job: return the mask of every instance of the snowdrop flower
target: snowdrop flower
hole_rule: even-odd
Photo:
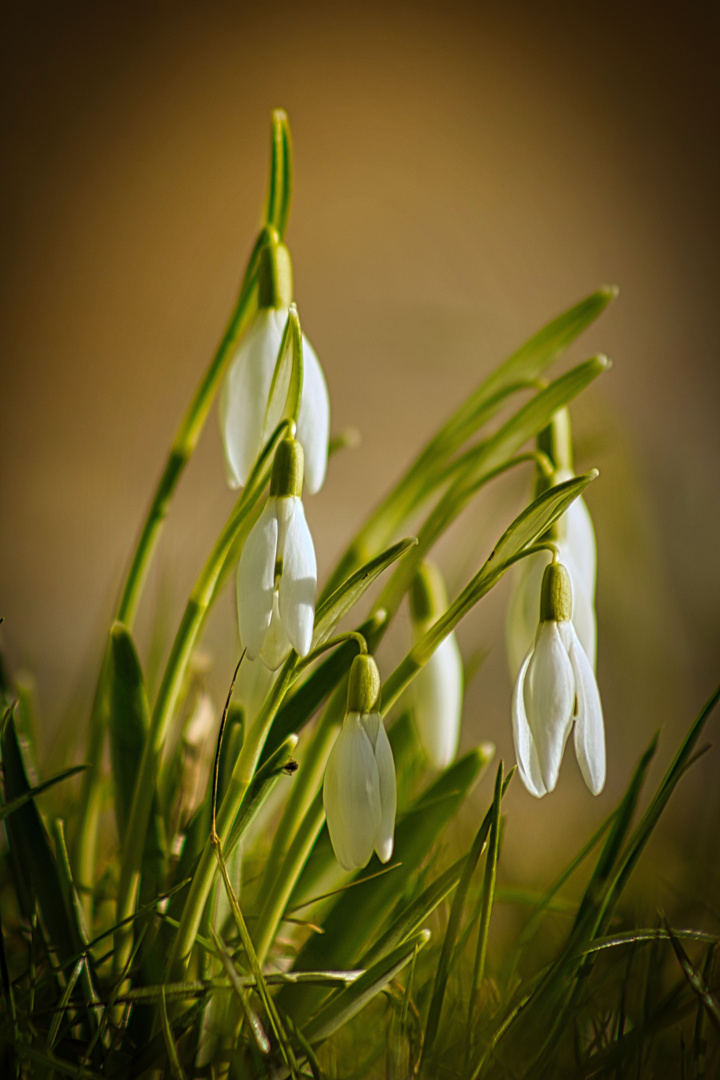
[[[545,569],[541,585],[540,620],[534,643],[523,662],[513,690],[512,705],[513,736],[520,775],[529,792],[539,798],[555,788],[566,742],[574,723],[575,753],[585,782],[593,794],[599,794],[605,783],[606,768],[603,714],[595,675],[572,622],[572,588],[569,574],[562,564],[554,561]]]
[[[246,541],[239,562],[237,576],[237,592],[240,638],[250,661],[259,656],[271,670],[278,668],[293,647],[300,656],[306,656],[311,649],[314,619],[317,570],[313,541],[307,525],[301,498],[303,475],[303,450],[298,441],[291,437],[280,442],[276,451],[267,503]]]
[[[288,252],[284,245],[271,245],[263,249],[259,270],[259,309],[252,324],[242,339],[230,364],[220,397],[220,423],[225,454],[228,483],[234,488],[243,487],[263,444],[263,428],[270,389],[292,298],[292,274]],[[329,424],[329,399],[325,380],[316,355],[307,339],[303,335],[303,383],[296,435],[305,453],[305,478],[308,491],[314,495],[324,482],[327,463]]]
[[[594,669],[596,661],[596,623],[594,606],[596,577],[596,548],[593,524],[583,498],[577,498],[553,527],[552,534],[560,560],[570,575],[573,597],[573,624],[584,650]],[[515,570],[515,582],[508,609],[506,624],[507,651],[511,677],[515,679],[535,634],[536,618],[543,576],[550,554],[541,552],[522,560]],[[554,467],[551,479],[540,473],[536,487],[536,496],[549,487],[572,478],[572,441],[569,412],[565,407],[556,412],[547,426],[537,435],[537,449],[543,451]]]
[[[431,764],[438,769],[445,768],[455,757],[459,740],[463,693],[463,665],[455,634],[451,632],[443,640],[416,676],[411,686],[414,720],[419,740]],[[447,607],[447,597],[443,580],[438,568],[432,563],[424,562],[419,570],[410,593],[411,616],[416,641],[422,637]]]
[[[330,839],[337,859],[343,869],[350,871],[364,867],[375,850],[381,862],[386,863],[392,856],[396,807],[396,782],[394,761],[389,740],[379,713],[380,677],[374,658],[359,654],[352,663],[349,679],[347,709],[342,728],[329,757],[324,778],[323,799]]]
[[[596,622],[594,605],[596,572],[596,549],[594,531],[590,516],[582,497],[577,497],[558,523],[558,537],[554,540],[560,560],[567,569],[571,579],[573,595],[573,624],[584,650],[594,669],[596,661]],[[506,621],[506,641],[511,678],[515,678],[535,634],[537,611],[544,571],[551,556],[549,552],[539,552],[522,560],[517,568]],[[570,479],[573,474],[570,470],[562,470],[554,474],[553,484]]]

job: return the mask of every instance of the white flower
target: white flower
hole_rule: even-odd
[[[220,422],[225,453],[228,482],[233,489],[243,486],[262,447],[263,425],[273,376],[288,315],[288,308],[260,307],[252,324],[240,343],[228,371],[220,396]],[[313,494],[321,488],[326,473],[329,429],[329,401],[327,387],[316,354],[303,335],[303,386],[296,435],[305,452],[305,478],[308,491]]]
[[[595,676],[570,617],[572,610],[572,588],[567,570],[560,563],[553,563],[545,569],[541,587],[540,621],[534,643],[523,662],[513,690],[512,709],[513,734],[520,775],[527,789],[538,798],[555,789],[566,742],[574,723],[575,752],[585,782],[593,794],[599,794],[605,783],[606,765],[603,714]]]
[[[341,731],[332,749],[326,768],[323,791],[323,799],[328,828],[333,849],[340,865],[348,871],[364,867],[375,851],[383,864],[389,860],[393,851],[396,804],[396,782],[394,761],[389,740],[379,713],[374,710],[379,698],[380,679],[374,660],[368,656],[362,655],[355,658],[350,675],[348,695],[348,708]]]
[[[560,559],[570,575],[573,597],[573,611],[572,622],[585,652],[594,670],[596,661],[596,623],[594,603],[596,576],[596,547],[593,525],[585,502],[579,496],[559,521],[560,535],[555,541]],[[506,620],[506,636],[508,660],[511,678],[515,678],[534,639],[543,573],[551,556],[549,552],[539,552],[522,560],[515,570],[515,578]],[[568,470],[560,470],[555,474],[554,482],[558,483],[571,478],[573,474]]]
[[[463,698],[463,665],[455,634],[451,632],[441,641],[428,661],[420,670],[413,681],[411,689],[414,720],[420,743],[432,765],[439,769],[445,768],[455,757],[459,739]],[[441,574],[435,564],[425,561],[416,576],[410,595],[411,611],[416,641],[422,637],[447,607],[447,596]]]
[[[259,656],[273,670],[280,665],[293,647],[300,656],[308,655],[312,644],[317,578],[317,566],[312,538],[307,525],[300,495],[302,488],[302,448],[294,438],[286,438],[278,445],[274,462],[269,499],[246,541],[239,562],[237,576],[237,594],[240,637],[250,661]]]

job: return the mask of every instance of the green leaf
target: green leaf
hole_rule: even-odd
[[[344,1025],[363,1008],[411,961],[417,950],[422,948],[430,941],[430,930],[422,930],[384,957],[358,977],[356,981],[333,997],[304,1027],[305,1036],[312,1043],[317,1043],[327,1038]]]
[[[378,607],[384,607],[390,614],[394,613],[416,574],[421,563],[437,540],[462,511],[481,487],[512,464],[512,456],[530,439],[546,426],[555,412],[564,406],[609,366],[606,357],[598,356],[579,365],[557,379],[519,410],[489,438],[473,451],[465,466],[432,510],[418,532],[418,545],[393,573],[378,602]]]
[[[23,806],[30,800],[35,798],[45,791],[64,780],[85,770],[88,766],[80,765],[67,769],[53,777],[27,790],[23,795],[19,796],[8,803],[0,806],[0,821]]]
[[[319,707],[329,696],[347,673],[357,652],[357,643],[351,640],[339,645],[312,673],[297,689],[286,697],[276,715],[261,755],[261,763],[265,762],[285,738],[292,733],[300,733]],[[384,620],[375,614],[356,629],[367,640],[369,648]]]
[[[326,595],[363,560],[401,529],[408,516],[433,490],[446,471],[449,458],[459,451],[464,442],[472,436],[502,408],[511,393],[528,388],[542,373],[605,308],[617,293],[617,288],[603,287],[552,321],[502,364],[471,394],[428,442],[395,486],[370,515],[340,560],[325,589]]]
[[[289,215],[292,193],[292,156],[289,125],[285,110],[277,109],[272,112],[271,129],[271,151],[270,172],[264,221],[267,225],[274,227],[282,239],[285,232]]]
[[[486,814],[475,837],[464,867],[461,880],[454,896],[442,949],[436,971],[426,1027],[423,1051],[424,1058],[431,1052],[436,1038],[453,955],[460,932],[463,911],[472,878],[486,843],[495,815],[496,807],[498,814],[500,802],[512,773],[503,786],[502,761],[498,768],[495,787],[495,797],[492,805]]]
[[[271,1052],[271,1045],[259,1017],[251,1005],[247,991],[247,984],[237,971],[231,957],[211,925],[210,931],[217,950],[230,982],[232,988],[239,1000],[258,1048],[265,1056]],[[255,981],[253,977],[252,983],[254,987]]]
[[[594,320],[601,314],[618,293],[617,286],[604,286],[548,323],[526,343],[496,368],[493,372],[463,404],[452,419],[452,429],[456,434],[466,430],[474,413],[487,401],[504,388],[513,384],[537,379]]]
[[[168,1065],[170,1069],[170,1073],[174,1080],[186,1080],[186,1075],[182,1067],[175,1043],[170,1025],[167,1011],[165,995],[163,990],[160,999],[160,1013],[161,1029],[166,1048]]]
[[[284,741],[257,770],[244,799],[230,834],[226,847],[228,856],[247,830],[263,805],[270,795],[281,776],[290,774],[296,767],[293,757],[298,741],[297,736],[291,734]]]
[[[463,856],[422,892],[418,898],[402,909],[385,932],[360,960],[360,967],[369,967],[383,957],[417,931],[433,912],[449,895],[458,884],[467,862],[468,856]]]
[[[319,605],[316,611],[313,649],[327,640],[342,617],[347,614],[381,573],[416,545],[417,541],[413,536],[392,545],[359,568],[325,600]]]
[[[116,622],[111,629],[110,670],[110,703],[108,723],[111,760],[115,797],[114,801],[116,820],[120,842],[124,844],[135,783],[138,773],[149,723],[149,708],[141,666],[129,630],[121,623]]]
[[[31,918],[37,901],[52,945],[62,961],[82,952],[84,943],[74,912],[64,903],[64,892],[57,864],[47,831],[34,801],[31,799],[4,820],[12,855],[17,869],[16,884],[20,900],[27,918]],[[29,793],[31,789],[17,737],[13,715],[10,711],[6,714],[1,739],[5,805]]]

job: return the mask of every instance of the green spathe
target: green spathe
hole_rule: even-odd
[[[304,452],[301,444],[294,437],[290,436],[281,441],[277,448],[273,465],[270,487],[270,495],[279,497],[302,496],[304,472]]]
[[[361,654],[355,658],[351,667],[349,677],[347,705],[347,713],[355,712],[363,714],[368,714],[376,711],[379,707],[381,688],[381,681],[376,662],[372,656]]]
[[[542,581],[540,607],[540,621],[563,622],[569,621],[572,616],[572,591],[569,574],[566,569],[561,563],[553,562],[545,570]]]

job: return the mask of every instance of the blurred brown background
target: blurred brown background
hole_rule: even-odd
[[[572,360],[607,351],[615,365],[574,408],[578,465],[602,470],[588,497],[599,541],[599,672],[608,728],[609,783],[596,802],[583,788],[570,748],[556,796],[537,804],[516,785],[504,859],[508,875],[529,880],[610,809],[654,730],[665,727],[655,779],[718,677],[720,650],[718,359],[718,37],[710,3],[290,4],[85,2],[4,4],[1,324],[2,360],[0,599],[5,650],[12,665],[35,672],[48,752],[61,753],[67,733],[86,720],[94,671],[120,576],[174,429],[222,331],[257,224],[266,180],[269,110],[280,104],[290,112],[297,180],[289,233],[300,316],[326,370],[334,428],[359,427],[363,446],[336,457],[325,489],[307,505],[322,567],[327,568],[371,503],[431,431],[495,363],[554,315],[605,281],[620,283],[622,296],[572,351]],[[224,483],[215,413],[172,508],[137,633],[143,650],[173,629],[192,581],[233,501]],[[688,866],[704,874],[717,845],[719,751],[713,751],[684,785],[655,854],[659,898]],[[499,588],[459,630],[464,653],[492,648],[466,698],[464,742],[491,737],[512,761],[502,623],[507,591]],[[527,493],[528,478],[517,477],[486,493],[439,552],[454,592],[478,566]],[[219,698],[237,649],[231,594],[220,602],[206,634]]]

